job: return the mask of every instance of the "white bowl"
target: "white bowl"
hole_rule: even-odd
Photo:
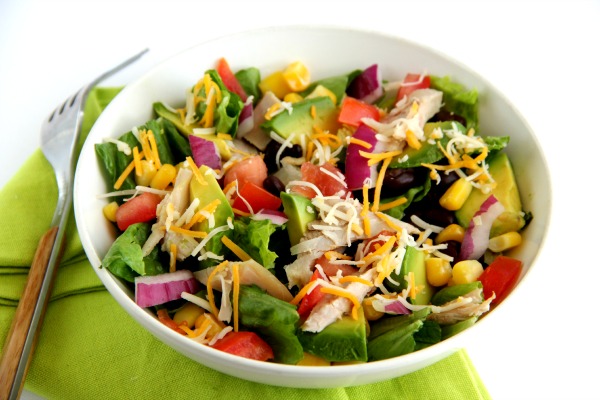
[[[240,378],[272,385],[311,388],[338,387],[366,384],[401,376],[432,364],[464,346],[470,335],[477,333],[479,323],[493,323],[493,315],[502,309],[502,304],[472,327],[434,346],[400,357],[364,364],[329,367],[302,367],[254,361],[231,355],[197,343],[169,329],[148,312],[135,304],[132,292],[100,266],[101,260],[115,238],[115,231],[102,215],[102,208],[107,201],[96,198],[106,189],[94,151],[94,145],[107,137],[116,137],[153,118],[152,103],[159,100],[173,105],[182,102],[185,90],[195,82],[206,69],[213,68],[218,57],[226,57],[233,70],[254,66],[259,68],[263,76],[296,60],[301,60],[310,68],[313,79],[331,76],[378,63],[386,80],[400,79],[408,72],[426,71],[434,75],[448,75],[465,86],[477,88],[480,96],[480,130],[486,135],[511,135],[507,151],[513,163],[524,207],[535,216],[525,231],[523,244],[512,255],[523,261],[525,269],[515,290],[521,290],[523,278],[532,267],[541,249],[549,223],[551,191],[549,175],[545,160],[535,136],[524,119],[508,100],[483,78],[463,65],[434,50],[399,38],[373,32],[329,27],[300,26],[261,29],[227,36],[194,47],[162,63],[141,78],[127,86],[109,105],[94,126],[82,150],[75,177],[74,200],[75,215],[81,240],[86,253],[99,278],[121,306],[145,329],[183,355],[214,369]]]

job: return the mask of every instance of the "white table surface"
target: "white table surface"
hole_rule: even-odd
[[[258,26],[307,23],[350,26],[392,33],[438,49],[479,72],[511,99],[536,131],[550,164],[554,190],[552,227],[542,253],[521,290],[517,290],[498,313],[494,323],[487,324],[466,348],[484,383],[494,399],[599,399],[597,360],[600,356],[597,309],[600,262],[597,252],[598,201],[591,191],[598,180],[599,119],[600,64],[597,60],[600,47],[600,2],[565,1],[561,2],[506,1],[502,2],[354,1],[334,2],[305,0],[300,2],[222,1],[205,2],[161,1],[66,1],[0,0],[0,187],[4,185],[38,146],[40,123],[56,105],[90,79],[146,46],[152,50],[142,61],[105,84],[125,84],[161,60],[206,39]],[[37,398],[30,392],[23,398]]]

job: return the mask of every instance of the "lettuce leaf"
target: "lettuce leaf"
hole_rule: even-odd
[[[253,104],[256,105],[260,99],[261,95],[260,90],[258,85],[261,81],[261,77],[259,69],[252,67],[251,68],[243,69],[235,73],[236,78],[248,96],[253,96]]]
[[[107,268],[112,274],[129,282],[134,282],[135,277],[141,275],[156,275],[166,272],[163,267],[159,259],[159,251],[157,246],[148,256],[143,257],[142,248],[150,233],[151,228],[150,224],[144,223],[137,223],[129,226],[113,243],[101,263],[102,267]]]
[[[261,265],[268,269],[274,268],[277,254],[269,249],[269,243],[272,235],[278,227],[269,220],[254,220],[246,217],[244,218],[236,219],[234,223],[234,230],[231,239],[251,257]]]
[[[446,76],[442,77],[435,76],[431,76],[431,88],[439,90],[443,92],[443,110],[461,117],[465,120],[465,125],[468,130],[472,128],[477,132],[478,130],[478,91],[474,88],[469,90],[459,83],[452,81],[450,77]]]

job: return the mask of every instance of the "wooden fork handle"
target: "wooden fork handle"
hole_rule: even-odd
[[[31,332],[33,336],[30,354],[32,353],[37,341],[40,326],[43,319],[48,299],[50,295],[54,276],[50,277],[51,281],[50,287],[43,298],[39,298],[58,230],[58,227],[53,227],[41,237],[31,266],[23,293],[18,305],[5,343],[0,364],[0,400],[12,398],[18,398],[23,388],[24,378],[22,378],[17,391],[14,385],[20,362],[26,363],[23,376],[25,376],[31,360],[31,355],[26,359],[21,360],[25,348],[36,306],[40,301],[43,307],[41,312],[40,319],[35,332]]]

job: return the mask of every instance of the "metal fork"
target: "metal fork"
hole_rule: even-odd
[[[71,209],[73,176],[76,163],[76,150],[82,122],[84,105],[90,90],[100,82],[134,62],[149,50],[146,49],[101,75],[83,87],[56,109],[43,123],[41,131],[41,150],[54,169],[58,190],[57,206],[51,223],[51,227],[40,239],[28,276],[26,285],[15,314],[4,348],[0,365],[0,400],[18,398],[22,390],[26,375],[50,295],[57,267],[62,255],[66,223]]]

